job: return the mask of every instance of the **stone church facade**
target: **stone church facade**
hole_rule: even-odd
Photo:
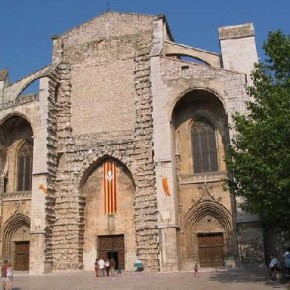
[[[34,275],[62,269],[78,269],[91,270],[96,257],[114,257],[119,268],[132,270],[135,259],[141,258],[147,271],[171,271],[192,269],[193,262],[197,262],[203,267],[235,266],[242,262],[254,262],[263,259],[263,233],[257,218],[240,212],[237,206],[238,201],[225,189],[224,181],[228,176],[225,161],[226,151],[233,133],[230,128],[234,111],[246,112],[245,103],[248,99],[245,87],[249,82],[249,75],[257,58],[253,24],[247,24],[219,28],[221,53],[219,54],[175,43],[164,14],[156,16],[107,12],[61,35],[52,37],[53,47],[51,64],[14,83],[10,83],[7,70],[0,70],[0,205],[1,215],[0,258],[11,260],[17,270],[27,270]],[[23,94],[24,89],[38,79],[40,88],[36,94]]]

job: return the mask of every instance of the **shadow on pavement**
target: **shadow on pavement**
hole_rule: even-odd
[[[256,282],[267,281],[266,276],[268,271],[264,268],[255,268],[253,269],[235,269],[221,270],[217,270],[213,273],[212,274],[211,280],[218,281],[226,283],[239,282]]]
[[[259,267],[261,268],[253,268],[245,269],[241,268],[235,269],[221,270],[217,270],[213,272],[210,278],[210,280],[225,283],[245,283],[243,282],[252,283],[263,283],[266,285],[272,286],[274,288],[281,288],[281,283],[275,282],[277,281],[272,281],[267,279],[267,268],[263,267]]]

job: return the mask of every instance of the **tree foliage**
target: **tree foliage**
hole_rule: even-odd
[[[290,231],[290,107],[290,37],[279,31],[270,33],[263,47],[266,57],[264,61],[256,65],[252,75],[253,85],[247,88],[251,101],[247,102],[248,115],[234,114],[234,125],[235,135],[232,141],[227,161],[228,167],[232,177],[229,181],[229,188],[238,196],[244,197],[243,208],[252,213],[259,214],[263,222],[268,226]]]

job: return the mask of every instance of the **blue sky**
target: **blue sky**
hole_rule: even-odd
[[[290,0],[166,0],[0,0],[0,68],[8,68],[11,81],[15,81],[45,66],[51,62],[51,36],[62,33],[105,12],[108,2],[111,11],[151,14],[165,14],[176,42],[211,51],[219,52],[218,34],[217,29],[221,26],[240,24],[250,22],[254,22],[257,40],[258,56],[263,57],[261,48],[270,30],[282,29],[286,34],[290,34]]]

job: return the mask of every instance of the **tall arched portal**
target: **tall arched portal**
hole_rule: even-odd
[[[33,150],[34,146],[33,137],[33,131],[30,123],[21,115],[16,114],[8,116],[0,125],[0,184],[1,206],[1,220],[2,218],[1,234],[2,250],[0,254],[3,259],[7,259],[14,264],[14,270],[29,270],[29,257],[31,237],[30,225],[31,213],[32,180],[33,156]]]
[[[233,245],[228,243],[232,230],[232,216],[233,200],[229,192],[224,190],[224,180],[227,176],[225,161],[225,150],[228,140],[227,117],[222,102],[213,92],[202,89],[196,89],[185,94],[175,106],[172,116],[172,120],[175,142],[176,170],[176,178],[178,182],[178,192],[179,214],[181,227],[180,236],[180,257],[182,269],[190,269],[195,261],[202,266],[223,266],[233,259]]]
[[[199,262],[201,267],[215,267],[224,266],[224,257],[228,250],[228,241],[231,241],[232,223],[230,214],[228,210],[214,199],[208,196],[204,197],[204,195],[186,214],[183,221],[184,235],[183,239],[186,244],[186,255],[189,257],[199,257]]]
[[[132,267],[136,256],[136,241],[134,221],[134,200],[135,186],[130,172],[126,166],[117,160],[112,158],[107,158],[97,164],[93,165],[87,173],[87,177],[82,188],[82,193],[85,199],[84,218],[84,234],[83,261],[85,270],[91,270],[96,258],[109,258],[113,257],[117,263],[116,267],[126,269]]]

